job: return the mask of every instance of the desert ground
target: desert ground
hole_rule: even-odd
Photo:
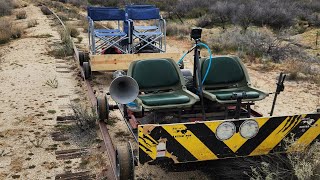
[[[90,110],[90,104],[86,96],[86,89],[79,74],[79,70],[72,56],[57,58],[48,53],[61,42],[59,34],[60,27],[53,16],[45,16],[36,4],[29,4],[14,11],[25,10],[27,14],[27,19],[15,20],[13,15],[9,17],[19,26],[27,26],[28,21],[32,19],[36,20],[38,24],[34,27],[26,28],[21,38],[0,46],[0,179],[70,179],[78,177],[85,179],[104,179],[103,172],[108,170],[108,161],[104,152],[104,146],[97,127],[93,127],[88,134],[78,131],[74,121],[68,116],[73,117],[74,113],[72,103],[81,104],[81,107],[88,111]],[[320,105],[320,96],[319,85],[312,81],[285,81],[285,91],[279,95],[274,115],[285,115],[314,112]],[[213,174],[200,167],[184,173],[180,168],[174,170],[156,166],[145,165],[136,169],[136,179],[212,179]],[[261,70],[262,65],[246,62],[253,86],[270,93],[275,91],[277,78],[283,67],[276,67],[266,70]],[[120,113],[116,111],[111,114],[115,123],[109,127],[116,145],[122,145],[127,139],[132,140],[124,125]],[[168,37],[168,52],[185,52],[193,45],[189,39],[180,39]],[[111,79],[111,74],[103,73],[96,75],[92,81],[94,88],[98,93],[107,92]],[[257,102],[254,108],[268,117],[274,96],[272,94],[263,101]],[[78,47],[86,48],[87,34],[81,31],[79,36],[83,38],[82,43],[77,43]],[[192,56],[187,56],[186,67],[192,68]]]

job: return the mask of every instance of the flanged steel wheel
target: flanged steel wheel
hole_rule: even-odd
[[[117,175],[118,179],[123,180],[133,180],[134,178],[134,168],[135,168],[133,151],[132,146],[130,142],[128,142],[127,146],[121,146],[117,147],[116,154],[116,165]]]
[[[87,53],[80,51],[79,52],[79,61],[80,67],[81,65],[82,67],[84,62],[88,62],[89,61],[89,57],[88,53]]]
[[[83,66],[84,76],[85,79],[90,79],[92,75],[90,63],[88,62],[83,62]]]
[[[103,96],[105,97],[98,97],[97,100],[97,111],[99,119],[99,120],[107,122],[107,121],[109,118],[109,106],[107,98],[107,96]]]

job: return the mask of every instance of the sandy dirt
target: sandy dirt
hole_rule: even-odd
[[[79,86],[79,82],[77,78],[77,73],[74,73],[74,65],[72,58],[66,59],[57,59],[48,55],[48,52],[54,44],[60,43],[60,37],[56,29],[51,26],[52,20],[42,14],[39,7],[30,5],[22,9],[27,11],[27,19],[21,20],[16,20],[12,17],[13,21],[21,26],[26,27],[29,20],[34,19],[38,22],[38,26],[26,29],[23,38],[12,41],[8,44],[0,46],[0,51],[1,57],[0,62],[0,179],[55,179],[56,174],[62,174],[66,172],[77,172],[82,170],[89,166],[91,171],[98,174],[95,170],[95,166],[99,160],[92,163],[81,164],[82,160],[78,158],[67,160],[56,160],[56,150],[75,149],[80,147],[76,142],[70,141],[58,142],[52,140],[51,134],[57,131],[57,124],[56,120],[58,116],[73,115],[69,105],[73,101],[85,101],[84,92]],[[94,145],[90,151],[93,155],[86,159],[100,159],[96,152]],[[58,83],[56,88],[46,84],[48,80]],[[41,38],[36,36],[49,35],[51,37]]]

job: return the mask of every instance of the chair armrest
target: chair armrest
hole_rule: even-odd
[[[188,94],[189,95],[193,97],[198,101],[200,100],[199,96],[198,96],[195,94],[194,94],[188,90],[187,90],[184,86],[182,90]]]

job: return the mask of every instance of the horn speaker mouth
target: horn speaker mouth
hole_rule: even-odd
[[[134,101],[137,97],[139,93],[139,88],[138,84],[132,77],[126,76],[120,76],[112,81],[110,87],[109,91],[112,98],[114,100],[118,103],[123,104],[127,104]]]

